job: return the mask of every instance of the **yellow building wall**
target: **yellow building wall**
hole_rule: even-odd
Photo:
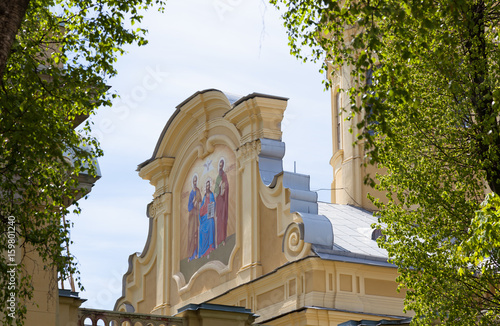
[[[23,260],[25,267],[23,272],[32,277],[33,295],[32,299],[28,301],[19,303],[26,306],[27,310],[26,319],[23,321],[25,326],[53,325],[56,326],[76,326],[78,318],[78,307],[85,301],[75,296],[72,297],[60,296],[57,280],[57,274],[53,268],[48,268],[41,258],[32,251],[28,251]]]
[[[148,207],[151,229],[144,253],[131,256],[129,270],[125,276],[123,296],[116,302],[115,309],[124,311],[125,304],[133,306],[137,312],[172,315],[188,304],[209,303],[245,307],[260,316],[257,321],[272,325],[283,325],[289,322],[308,325],[326,318],[331,326],[352,319],[381,319],[381,315],[390,319],[403,315],[403,295],[396,291],[397,268],[319,259],[311,249],[311,244],[304,241],[301,226],[303,222],[300,214],[290,212],[291,191],[283,186],[283,174],[278,174],[270,187],[262,182],[259,168],[260,138],[281,140],[280,124],[286,104],[286,99],[253,94],[231,106],[222,92],[211,90],[197,93],[181,104],[161,135],[152,158],[139,167],[139,175],[154,186],[154,200]],[[218,251],[186,261],[189,253],[184,242],[189,236],[185,222],[187,198],[194,173],[201,180],[208,180],[207,175],[217,175],[208,168],[220,157],[221,149],[233,151],[235,159],[235,176],[230,186],[235,214],[231,228],[235,233],[235,241],[226,263],[214,258]],[[369,204],[362,199],[366,194],[361,182],[364,171],[355,167],[361,163],[361,155],[358,149],[345,147],[334,154],[331,165],[336,169],[333,185],[344,188],[333,194],[337,202],[357,203],[364,208]],[[323,307],[326,311],[318,312],[304,307]],[[207,167],[206,175],[199,167],[204,161]],[[350,142],[346,134],[344,144]],[[197,266],[192,271],[189,266]]]
[[[58,312],[59,300],[57,281],[57,274],[53,268],[46,268],[41,258],[32,251],[28,251],[23,260],[25,266],[23,273],[32,277],[33,293],[32,299],[26,302],[20,302],[21,305],[25,305],[27,309],[25,324],[26,326],[45,325],[55,325],[58,321]]]
[[[186,304],[204,302],[273,270],[288,261],[281,249],[282,238],[287,227],[294,219],[300,220],[299,216],[289,213],[290,194],[281,186],[270,189],[262,183],[259,171],[260,138],[281,140],[280,124],[286,104],[286,99],[276,97],[253,95],[232,108],[223,92],[209,91],[197,94],[181,104],[159,139],[153,158],[141,167],[139,174],[155,187],[154,200],[149,207],[152,228],[146,250],[140,255],[132,255],[130,262],[130,271],[126,274],[124,297],[117,301],[116,309],[125,304],[131,304],[138,312],[171,315]],[[182,268],[181,261],[186,265],[185,233],[186,227],[182,219],[186,203],[187,187],[195,171],[201,181],[206,179],[205,172],[193,168],[199,162],[218,161],[219,153],[227,149],[231,150],[235,158],[235,177],[230,185],[235,222],[228,223],[228,233],[235,233],[235,242],[226,264],[211,258],[212,253],[195,261],[206,261],[191,275]],[[147,290],[153,282],[152,276],[156,274],[156,291]],[[231,155],[223,154],[226,159]],[[302,254],[310,252],[306,249]],[[156,273],[153,267],[156,263]]]
[[[353,84],[350,68],[346,66],[338,67],[334,67],[329,65],[329,75],[332,82],[331,93],[332,135],[333,153],[330,163],[333,169],[333,176],[331,198],[331,203],[354,205],[365,209],[371,211],[377,210],[376,206],[367,198],[368,194],[380,199],[384,200],[385,194],[365,184],[365,179],[368,175],[374,179],[377,173],[385,173],[374,166],[369,164],[365,157],[364,146],[364,142],[360,141],[355,145],[359,131],[356,126],[361,120],[360,115],[350,116],[350,100],[347,94],[341,90],[350,88]]]
[[[259,198],[260,203],[259,208],[259,219],[261,232],[259,232],[259,243],[261,255],[262,274],[264,275],[269,273],[287,262],[287,260],[281,250],[283,240],[283,236],[278,236],[279,232],[276,220],[276,209],[271,209],[265,206]]]
[[[332,312],[324,316],[335,315],[328,325],[334,325],[332,320],[340,323],[353,319],[358,320],[363,319],[380,320],[381,318],[394,319],[398,316],[411,316],[411,314],[403,314],[404,292],[398,292],[396,280],[397,272],[396,268],[324,260],[311,256],[281,267],[264,277],[234,289],[208,302],[226,305],[244,306],[260,316],[256,321],[271,325],[283,325],[287,322],[297,322],[304,315],[294,312],[305,307],[320,307]]]

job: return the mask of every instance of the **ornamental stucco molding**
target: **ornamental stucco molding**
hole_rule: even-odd
[[[141,168],[139,172],[139,176],[144,179],[149,181],[153,186],[157,186],[161,178],[168,178],[169,176],[175,161],[175,157],[160,157],[153,160],[149,163]]]
[[[238,149],[236,153],[237,159],[240,163],[240,167],[243,169],[247,162],[252,161],[258,161],[258,156],[261,150],[261,147],[260,140],[254,140],[256,141],[248,142],[246,143],[241,146]]]
[[[173,278],[176,282],[179,294],[181,295],[189,291],[195,282],[197,278],[201,275],[206,271],[212,270],[217,272],[221,276],[231,271],[231,265],[225,265],[219,261],[215,260],[213,261],[209,261],[198,270],[194,273],[190,280],[189,279],[187,283],[183,274],[180,272],[174,274]]]
[[[147,216],[150,218],[155,218],[161,214],[162,213],[170,214],[172,211],[172,195],[171,193],[167,193],[164,191],[159,195],[155,196],[154,200],[147,206]]]

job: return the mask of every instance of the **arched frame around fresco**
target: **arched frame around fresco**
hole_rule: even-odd
[[[179,164],[177,177],[174,184],[173,192],[177,198],[173,200],[173,215],[179,218],[174,218],[173,229],[174,244],[171,257],[171,261],[173,269],[173,277],[177,284],[180,295],[189,290],[198,277],[208,270],[215,270],[221,276],[240,266],[233,266],[233,262],[239,247],[239,222],[237,218],[238,204],[238,162],[235,154],[236,146],[231,138],[221,133],[208,138],[204,145],[192,146],[186,152],[185,159],[175,162]],[[218,164],[222,156],[225,161],[224,169],[227,175],[230,191],[228,206],[227,241],[211,253],[203,257],[188,261],[187,250],[187,239],[188,217],[187,210],[189,194],[192,188],[192,178],[195,173],[199,176],[198,186],[203,197],[205,192],[204,185],[209,176],[212,181],[211,190],[213,191],[218,172]],[[205,164],[208,160],[212,160],[212,169],[204,175],[199,170],[201,165]]]
[[[217,260],[227,265],[233,248],[235,244],[236,222],[236,201],[234,188],[236,183],[236,158],[232,150],[224,145],[216,145],[213,152],[202,159],[198,158],[191,166],[183,185],[180,197],[180,237],[179,241],[180,251],[180,270],[186,279],[190,279],[197,270],[208,262]],[[201,238],[208,238],[207,248],[204,248]],[[209,217],[200,225],[200,216]],[[190,230],[190,225],[196,221],[196,228]],[[189,203],[192,196],[196,206]],[[204,225],[210,233],[202,232]],[[196,177],[196,191],[193,185]],[[218,171],[221,164],[223,171]],[[212,210],[206,208],[212,206]],[[189,246],[191,241],[193,247]],[[214,202],[209,203],[213,198]],[[207,186],[209,190],[207,195]],[[207,210],[206,214],[202,213]],[[191,217],[193,221],[189,221]]]

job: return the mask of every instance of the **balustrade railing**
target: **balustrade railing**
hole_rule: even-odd
[[[184,326],[184,318],[147,314],[143,314],[123,312],[119,312],[103,310],[80,308],[79,311],[78,322],[78,326]]]

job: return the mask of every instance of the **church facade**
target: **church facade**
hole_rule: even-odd
[[[374,321],[387,320],[403,324],[410,315],[403,313],[404,292],[397,292],[397,268],[387,261],[387,253],[377,246],[376,239],[381,233],[370,226],[377,221],[367,209],[371,208],[363,198],[362,174],[358,162],[361,158],[356,148],[349,149],[346,129],[337,113],[343,99],[334,92],[332,104],[333,117],[334,155],[331,161],[334,171],[333,188],[343,188],[347,191],[332,193],[332,203],[317,202],[317,193],[310,191],[308,175],[283,171],[282,162],[285,150],[280,126],[287,103],[287,98],[256,93],[236,98],[213,88],[195,93],[179,105],[162,132],[151,157],[138,166],[139,175],[154,187],[154,199],[147,207],[149,233],[142,253],[129,256],[129,271],[123,276],[123,293],[114,306],[116,311],[174,316],[190,305],[221,305],[242,307],[258,316],[254,322],[269,325],[337,325],[352,321],[369,320]]]

